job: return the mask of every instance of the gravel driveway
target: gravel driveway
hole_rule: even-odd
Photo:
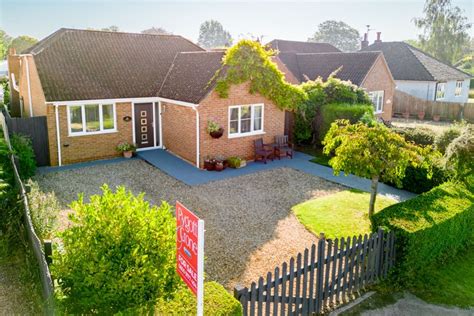
[[[206,237],[205,244],[206,263],[205,268],[207,279],[216,280],[231,290],[235,284],[248,285],[274,268],[318,240],[300,224],[290,210],[292,206],[314,197],[330,194],[345,189],[343,186],[288,168],[276,169],[191,187],[180,182],[141,160],[133,160],[125,162],[43,174],[35,177],[43,191],[54,191],[64,206],[77,198],[77,194],[83,192],[85,197],[101,192],[99,187],[105,183],[112,187],[123,185],[135,193],[146,192],[145,196],[151,203],[159,204],[163,199],[173,205],[178,199],[205,220]]]

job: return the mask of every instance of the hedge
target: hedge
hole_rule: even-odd
[[[415,281],[427,276],[427,272],[436,264],[442,264],[473,243],[474,211],[473,201],[474,197],[474,190],[460,183],[446,182],[430,191],[410,200],[390,206],[375,214],[373,218],[373,227],[380,227],[395,231],[396,235],[398,276],[402,282],[408,285]]]
[[[373,114],[373,105],[365,104],[334,103],[330,103],[322,106],[320,110],[320,124],[318,128],[318,135],[320,140],[323,141],[326,134],[329,129],[332,122],[339,119],[345,119],[349,120],[352,124],[357,122],[367,113]]]
[[[214,282],[206,282],[204,285],[204,315],[221,315],[238,316],[242,315],[242,307],[239,301],[226,291],[224,287],[218,283]],[[155,307],[155,315],[191,315],[196,313],[196,298],[188,288],[184,287],[178,291],[172,300],[167,301],[163,300],[158,301]]]
[[[418,145],[433,145],[435,141],[436,135],[431,129],[427,128],[417,127],[413,128],[409,127],[396,127],[391,129],[397,133],[404,137],[406,141],[411,141]]]

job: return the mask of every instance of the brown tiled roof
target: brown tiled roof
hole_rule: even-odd
[[[379,52],[358,52],[354,53],[330,53],[308,54],[294,54],[288,53],[279,55],[279,57],[292,72],[301,82],[307,81],[308,79],[313,80],[319,77],[325,80],[335,71],[341,68],[337,73],[335,77],[344,80],[348,80],[357,85],[361,85],[363,81],[377,59],[382,54]]]
[[[454,80],[461,80],[470,78],[470,75],[463,72],[438,60],[426,53],[404,42],[382,42],[373,44],[362,50],[367,51],[379,51],[383,52],[385,58],[395,80],[433,81]]]
[[[281,53],[288,53],[286,52],[295,53],[322,53],[337,52],[341,52],[339,49],[328,43],[307,42],[299,41],[295,41],[275,39],[268,43],[267,45],[274,49],[279,51]]]
[[[157,35],[66,29],[60,29],[24,52],[33,54],[45,96],[47,101],[56,101],[148,97],[155,96],[162,84],[176,54],[185,51],[202,51],[204,50],[183,37],[174,35]]]
[[[216,51],[208,52],[185,52],[177,54],[162,86],[157,96],[165,98],[198,104],[215,86],[215,81],[211,82],[215,74],[222,67],[222,61],[225,51]]]
[[[377,59],[382,54],[379,52],[366,52],[362,53],[333,53],[311,54],[297,54],[297,60],[301,75],[301,80],[306,82],[306,78],[313,80],[319,77],[325,80],[335,71],[340,68],[335,77],[336,77],[342,80],[348,80],[357,85],[361,85],[367,74]]]

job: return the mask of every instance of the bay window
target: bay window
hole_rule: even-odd
[[[77,135],[98,134],[116,131],[115,104],[87,104],[85,105],[78,105],[68,106],[68,125],[69,135]]]
[[[228,131],[229,137],[234,137],[250,135],[256,134],[263,133],[263,104],[257,104],[253,105],[249,105],[233,106],[229,107],[229,126]]]

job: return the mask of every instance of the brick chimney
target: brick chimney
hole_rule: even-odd
[[[368,38],[368,34],[366,33],[364,33],[364,38],[361,42],[361,49],[364,49],[368,47],[369,43]]]
[[[377,33],[377,39],[373,42],[376,43],[381,43],[382,42],[381,37],[381,32],[377,32],[376,35]]]

